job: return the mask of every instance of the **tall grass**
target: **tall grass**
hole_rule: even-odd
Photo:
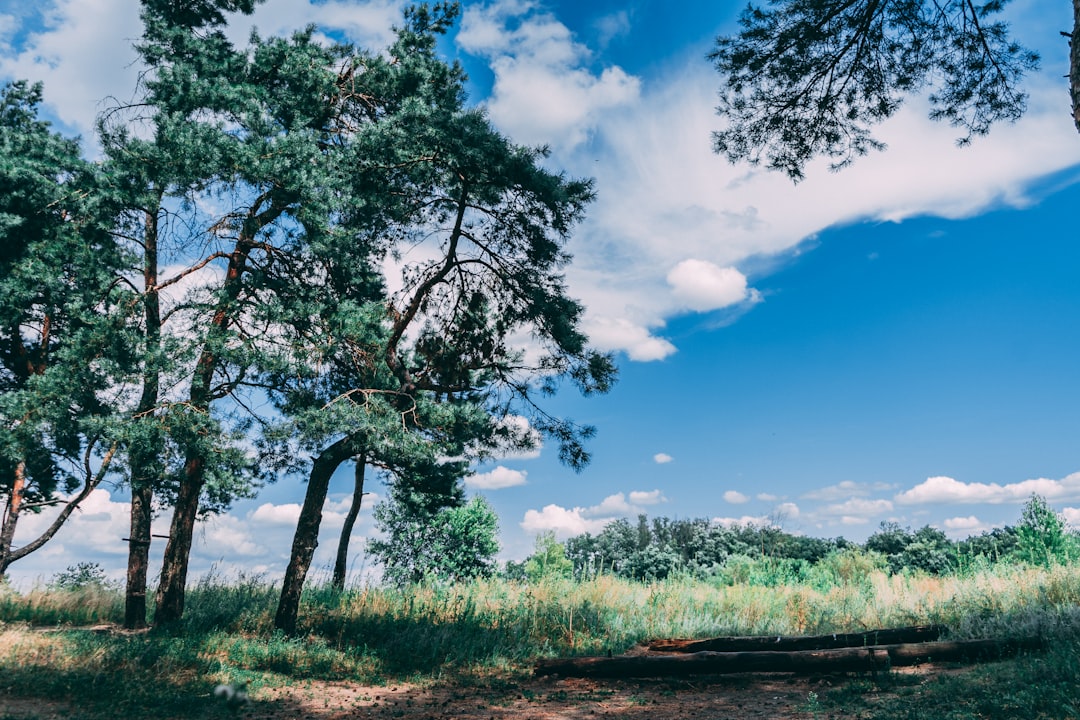
[[[1080,566],[1058,566],[1040,569],[1019,565],[982,565],[953,576],[889,575],[871,559],[853,554],[799,570],[801,580],[791,582],[792,567],[735,565],[730,573],[705,581],[682,577],[645,585],[604,575],[584,583],[552,578],[529,584],[492,579],[457,585],[421,585],[402,590],[362,586],[338,592],[325,585],[310,588],[303,594],[298,637],[286,638],[271,628],[278,590],[259,577],[207,577],[189,592],[185,624],[139,636],[73,631],[44,635],[29,626],[84,625],[117,621],[123,614],[119,590],[99,587],[20,593],[0,590],[0,674],[15,692],[67,695],[88,681],[123,695],[134,709],[142,703],[198,708],[207,683],[242,680],[253,684],[290,682],[307,678],[348,679],[368,684],[476,672],[524,673],[537,656],[621,653],[637,643],[655,638],[724,635],[814,634],[928,623],[945,624],[956,638],[1042,636],[1069,650],[1073,666],[1080,643]]]

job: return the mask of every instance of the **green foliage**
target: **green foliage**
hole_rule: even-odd
[[[1045,499],[1038,495],[1033,495],[1023,507],[1020,521],[1016,527],[1017,542],[1012,555],[1020,560],[1037,566],[1048,567],[1053,564],[1068,562],[1078,556],[1077,540],[1075,535],[1066,531],[1064,522],[1047,504]]]
[[[566,540],[566,552],[573,564],[575,579],[590,578],[602,573],[611,573],[621,577],[640,580],[655,580],[682,574],[705,578],[718,576],[731,556],[776,560],[778,566],[789,560],[781,574],[801,572],[793,568],[814,563],[836,549],[852,545],[841,538],[830,540],[791,535],[774,526],[720,526],[703,519],[673,520],[662,517],[649,520],[642,515],[635,526],[623,518],[610,522],[596,537],[588,533]]]
[[[914,532],[909,528],[903,528],[896,522],[882,522],[879,530],[869,537],[864,546],[869,551],[879,553],[885,558],[890,572],[919,571],[934,575],[942,575],[956,568],[956,546],[940,530],[926,526]]]
[[[805,164],[818,155],[830,159],[832,169],[842,168],[870,150],[885,147],[871,135],[871,127],[896,113],[905,95],[930,87],[931,118],[962,128],[961,144],[986,133],[994,122],[1017,119],[1026,109],[1026,94],[1017,87],[1025,74],[1038,66],[1038,56],[1012,40],[1006,23],[993,19],[1007,3],[996,0],[980,5],[964,1],[895,0],[888,2],[836,0],[776,0],[763,7],[751,5],[741,14],[739,34],[719,37],[710,57],[723,80],[718,111],[729,123],[714,135],[714,149],[732,161],[745,160],[784,172],[796,181],[802,178]]]
[[[573,563],[566,555],[565,545],[556,540],[554,532],[546,532],[538,535],[535,540],[534,551],[525,561],[523,571],[524,577],[531,582],[539,582],[549,578],[569,579],[573,573]]]
[[[498,517],[491,507],[480,495],[463,504],[460,500],[433,500],[402,483],[394,483],[389,499],[377,505],[374,512],[376,524],[385,534],[385,538],[368,540],[368,552],[384,565],[384,580],[399,587],[429,580],[453,582],[492,575],[496,571],[495,556],[498,551]]]
[[[57,590],[80,590],[91,587],[102,589],[107,588],[113,585],[108,579],[102,566],[95,562],[81,562],[69,567],[64,571],[55,574],[47,587]]]

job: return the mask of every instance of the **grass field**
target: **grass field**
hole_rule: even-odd
[[[929,623],[944,624],[953,638],[1041,636],[1049,642],[1049,651],[985,665],[961,676],[946,675],[908,688],[901,679],[876,678],[875,683],[893,683],[885,700],[870,680],[855,680],[809,699],[807,706],[824,717],[842,707],[846,717],[937,718],[1078,717],[1080,704],[1080,566],[1057,566],[1040,569],[1016,564],[982,565],[952,577],[894,576],[861,565],[857,553],[811,581],[800,585],[783,584],[760,568],[756,575],[713,583],[679,578],[646,585],[603,576],[587,582],[547,580],[529,585],[497,580],[400,590],[364,587],[338,592],[317,585],[304,594],[299,635],[290,639],[271,631],[277,589],[258,578],[208,578],[190,592],[184,624],[135,635],[97,632],[80,627],[121,621],[123,608],[119,590],[96,584],[63,590],[39,589],[24,593],[0,589],[0,691],[17,696],[84,699],[88,717],[203,717],[212,701],[205,689],[219,682],[246,682],[252,689],[322,679],[347,680],[365,684],[404,682],[466,682],[478,676],[525,677],[538,656],[619,653],[648,638],[724,635],[814,634]]]

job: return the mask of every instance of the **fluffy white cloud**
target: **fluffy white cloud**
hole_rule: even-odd
[[[558,538],[563,539],[588,532],[597,534],[612,518],[586,518],[583,514],[581,508],[567,509],[555,504],[549,504],[539,511],[531,509],[527,510],[520,525],[528,533],[553,532]]]
[[[563,538],[586,532],[595,533],[601,531],[605,525],[617,518],[633,516],[645,512],[646,507],[666,502],[667,499],[659,489],[649,491],[632,491],[628,494],[620,492],[607,496],[599,504],[588,507],[575,507],[570,509],[554,504],[547,505],[540,510],[531,509],[527,510],[520,525],[526,531],[532,533],[552,531],[559,537]]]
[[[723,493],[723,499],[730,504],[742,504],[749,501],[749,497],[739,491],[729,490]]]
[[[465,13],[456,43],[467,52],[487,58],[495,75],[492,97],[486,102],[491,119],[518,142],[533,145],[551,145],[571,149],[585,141],[601,116],[607,111],[624,106],[638,99],[641,82],[618,67],[606,67],[597,75],[584,67],[590,55],[588,48],[575,41],[569,29],[551,14],[539,11],[537,3],[503,0],[484,6],[470,6]]]
[[[248,515],[250,519],[254,524],[282,525],[295,527],[300,516],[301,506],[296,503],[289,503],[278,505],[265,502]]]
[[[764,502],[773,502],[779,499],[779,497],[773,494],[769,493],[759,493],[755,496],[757,500]]]
[[[708,261],[691,258],[680,262],[668,273],[667,280],[675,297],[689,309],[701,312],[722,308],[741,302],[748,297],[747,278],[734,267],[720,267]]]
[[[1002,485],[994,483],[966,483],[947,476],[932,477],[912,488],[896,495],[894,499],[899,504],[910,505],[944,503],[978,503],[995,504],[1024,502],[1033,494],[1038,494],[1049,500],[1069,500],[1080,499],[1080,472],[1071,474],[1060,480],[1040,478]]]
[[[592,344],[598,349],[604,351],[625,351],[632,361],[646,361],[661,360],[675,352],[676,348],[670,341],[652,335],[649,329],[626,318],[613,318],[593,315],[585,320],[584,327]]]
[[[831,518],[838,519],[841,523],[846,525],[863,524],[869,522],[871,519],[892,511],[894,503],[885,499],[879,499],[873,500],[861,498],[853,498],[842,503],[828,505],[817,509],[816,515]]]
[[[471,475],[465,478],[465,485],[470,488],[490,490],[507,488],[527,484],[527,471],[509,469],[501,465],[486,473]]]
[[[786,503],[782,503],[776,507],[775,514],[780,518],[787,520],[793,520],[800,517],[801,511],[798,505],[794,503],[788,502]]]
[[[1062,509],[1061,514],[1065,521],[1074,528],[1080,527],[1080,508],[1067,507]]]
[[[667,499],[659,489],[655,489],[651,491],[631,491],[629,494],[629,501],[632,506],[646,506],[659,504],[667,502]]]
[[[963,535],[968,535],[990,529],[990,525],[980,520],[974,515],[963,517],[954,517],[945,519],[943,522],[945,529]]]
[[[653,456],[654,462],[658,464],[664,464],[672,462],[674,458],[670,455],[666,453],[658,453]]]

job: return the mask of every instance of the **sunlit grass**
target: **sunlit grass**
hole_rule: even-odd
[[[94,586],[64,590],[0,591],[0,673],[11,693],[52,697],[83,697],[88,683],[110,699],[110,709],[101,708],[101,716],[114,715],[118,703],[133,715],[164,707],[180,716],[198,716],[210,701],[208,690],[216,682],[247,682],[253,688],[313,679],[346,680],[368,684],[500,673],[523,677],[538,656],[620,653],[641,642],[657,638],[830,633],[919,624],[944,624],[954,638],[1039,636],[1052,642],[1057,659],[1053,674],[1039,669],[1043,656],[1032,656],[979,670],[978,683],[1004,683],[1011,672],[1037,681],[1040,673],[1063,688],[1080,674],[1076,648],[1080,647],[1080,566],[1055,566],[1045,569],[1010,564],[987,565],[953,576],[895,575],[853,556],[811,569],[798,584],[769,567],[739,569],[744,578],[718,577],[710,581],[681,577],[645,585],[605,575],[585,582],[551,579],[529,584],[490,579],[455,585],[430,584],[406,589],[358,587],[339,592],[325,586],[310,587],[303,596],[297,637],[286,638],[271,628],[278,589],[258,577],[208,578],[189,591],[185,624],[135,635],[68,629],[117,622],[122,615],[122,595],[117,588]],[[959,692],[942,684],[936,692]]]

